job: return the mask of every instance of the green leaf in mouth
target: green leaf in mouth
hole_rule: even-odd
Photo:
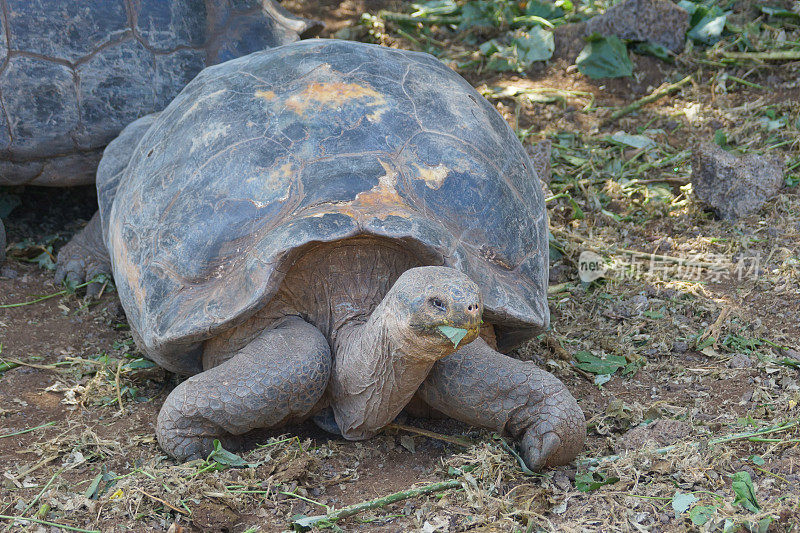
[[[457,348],[462,339],[468,334],[468,330],[449,326],[438,326],[438,329],[449,339],[450,339],[454,346]]]

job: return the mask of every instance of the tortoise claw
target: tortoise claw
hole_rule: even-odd
[[[550,431],[540,436],[535,435],[529,431],[523,437],[520,444],[523,459],[528,467],[535,472],[549,465],[548,460],[558,451],[561,446],[561,439],[555,432]]]

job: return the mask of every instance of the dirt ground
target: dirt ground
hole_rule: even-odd
[[[800,157],[800,91],[798,62],[717,63],[689,50],[673,64],[633,53],[634,77],[591,81],[562,58],[534,67],[525,75],[491,72],[473,64],[458,71],[492,101],[528,147],[545,138],[552,143],[551,179],[545,190],[552,234],[550,285],[551,329],[514,353],[535,361],[561,379],[577,398],[589,424],[587,447],[575,463],[533,475],[522,470],[510,445],[496,435],[454,422],[406,418],[369,441],[356,443],[330,438],[310,424],[252,436],[243,468],[230,468],[227,456],[179,465],[164,456],[154,440],[154,418],[177,379],[137,354],[112,284],[97,301],[87,302],[53,283],[47,260],[97,209],[93,188],[7,190],[21,202],[7,219],[11,258],[0,273],[0,531],[286,531],[298,515],[312,516],[430,483],[457,480],[457,486],[406,499],[341,520],[329,527],[350,531],[800,531],[800,199],[797,186]],[[733,223],[718,220],[690,193],[691,149],[721,133],[736,151],[777,154],[786,160],[787,185],[757,213]],[[292,0],[285,7],[327,23],[324,37],[344,34],[397,47],[416,48],[416,43],[388,26],[358,25],[361,13],[413,12],[406,1],[305,2]],[[609,120],[611,111],[691,73],[693,80],[676,92],[616,121]],[[602,256],[610,268],[605,278],[586,285],[578,280],[577,257],[588,249]],[[644,151],[608,140],[616,132],[647,136],[656,147]],[[754,22],[751,3],[735,2],[733,14],[739,24]],[[796,24],[782,38],[800,42]],[[614,363],[602,372],[591,364]],[[526,90],[549,98],[525,98]],[[429,37],[446,43],[447,34]]]

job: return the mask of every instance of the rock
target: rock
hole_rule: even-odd
[[[764,203],[776,194],[783,185],[783,162],[778,156],[762,156],[753,154],[737,157],[723,150],[715,144],[703,143],[695,149],[692,158],[692,182],[694,193],[701,202],[714,210],[721,219],[734,220],[758,211]]]
[[[688,436],[691,432],[691,428],[686,421],[665,419],[659,419],[647,425],[635,427],[627,432],[615,443],[614,448],[616,453],[620,453],[623,451],[640,449],[646,447],[656,448],[674,444]]]
[[[754,365],[752,359],[746,355],[741,353],[736,353],[728,362],[728,368],[750,368]]]
[[[637,41],[647,41],[661,45],[670,50],[677,53],[683,50],[685,41],[685,36],[689,26],[689,15],[687,11],[668,0],[626,0],[609,8],[604,14],[589,19],[586,26],[588,34],[598,33],[604,36],[614,35],[621,39],[627,39]]]
[[[687,342],[678,340],[677,340],[673,342],[672,351],[676,353],[682,354],[688,351],[689,347]]]
[[[626,0],[610,8],[604,13],[583,22],[559,26],[554,31],[556,56],[573,62],[585,44],[584,38],[594,33],[598,33],[604,36],[614,35],[621,39],[628,39],[636,41],[649,41],[663,46],[676,54],[683,50],[687,31],[689,27],[689,13],[668,0]]]

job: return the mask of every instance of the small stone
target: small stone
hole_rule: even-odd
[[[728,368],[750,368],[753,366],[753,362],[750,357],[744,354],[736,353],[728,362]]]
[[[620,453],[627,450],[635,450],[647,447],[655,448],[674,444],[691,434],[691,428],[687,422],[679,420],[663,419],[659,419],[647,425],[640,425],[630,430],[620,437],[614,445],[615,452]]]
[[[554,475],[553,480],[554,484],[560,489],[565,492],[569,492],[572,488],[572,484],[565,472],[557,471]]]
[[[721,219],[734,220],[758,211],[764,203],[775,195],[783,185],[783,162],[779,157],[750,154],[738,158],[714,144],[704,143],[695,149],[692,158],[692,183],[695,194],[700,201],[713,209]]]
[[[682,354],[688,351],[689,347],[687,342],[679,340],[673,341],[672,351],[676,353]]]

